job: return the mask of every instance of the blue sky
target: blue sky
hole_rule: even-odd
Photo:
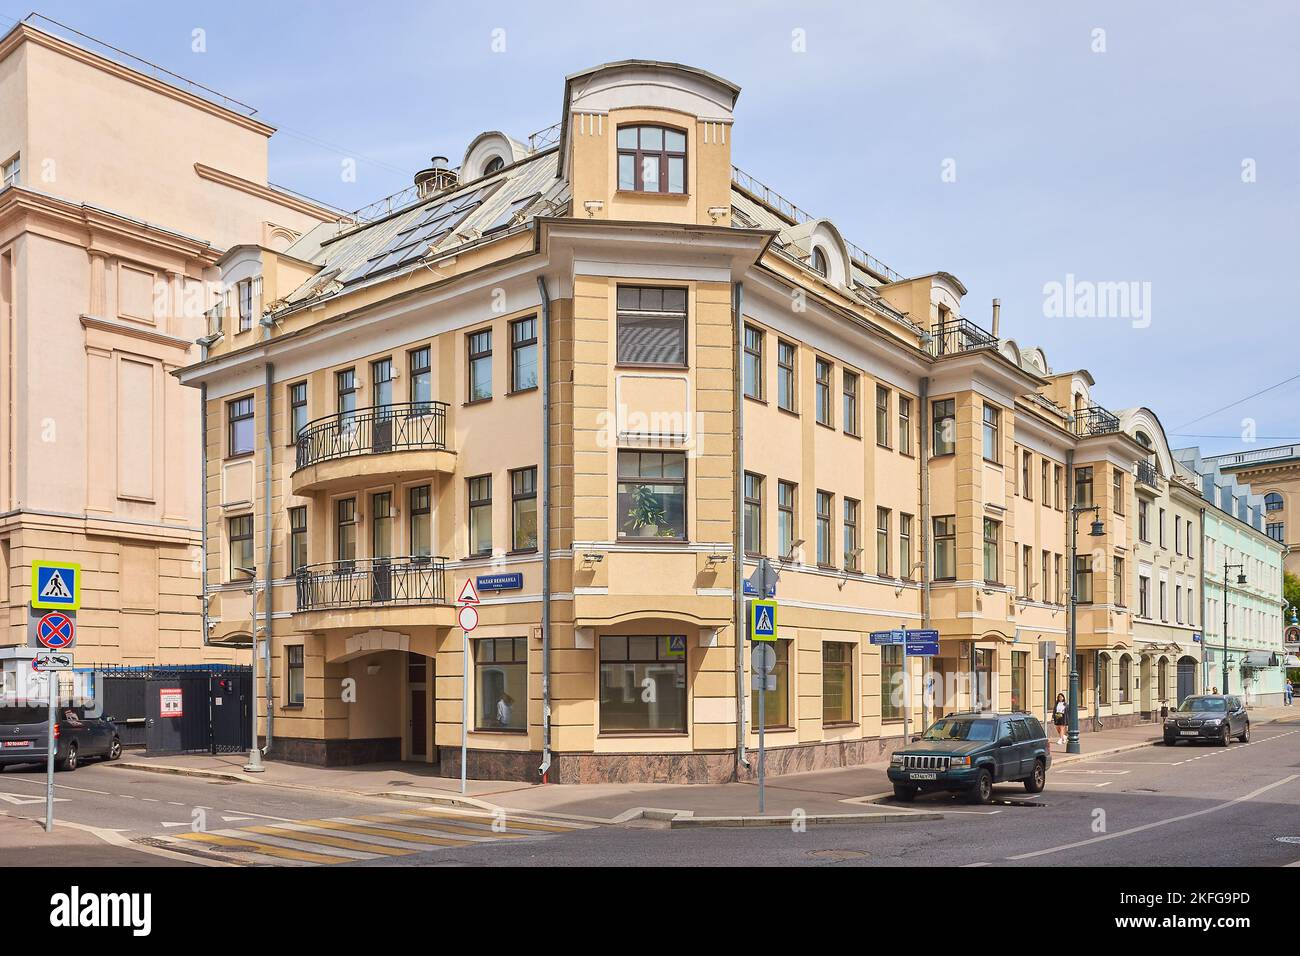
[[[992,296],[1003,300],[1002,334],[1044,347],[1055,369],[1088,368],[1098,382],[1094,398],[1112,410],[1144,403],[1159,413],[1175,445],[1199,443],[1207,452],[1240,447],[1248,418],[1260,443],[1300,440],[1300,378],[1206,418],[1201,416],[1298,375],[1287,288],[1300,248],[1298,7],[1288,3],[1157,2],[775,2],[543,3],[251,2],[204,3],[47,0],[38,11],[246,102],[280,130],[271,144],[271,180],[350,209],[402,188],[434,152],[458,162],[472,136],[488,128],[521,137],[559,120],[563,75],[604,61],[632,57],[683,61],[716,72],[741,86],[732,156],[737,165],[816,215],[832,218],[847,237],[906,275],[949,270],[970,289],[963,312],[987,327]],[[1149,293],[1149,319],[1047,315],[1044,286],[1071,276],[1084,283],[1132,282]],[[343,158],[358,160],[358,182],[341,181]],[[14,19],[28,12],[0,0],[0,16]],[[492,52],[493,30],[504,30],[506,52]],[[206,52],[192,50],[195,29],[204,30]],[[1253,181],[1243,181],[1243,163],[1253,164]]]

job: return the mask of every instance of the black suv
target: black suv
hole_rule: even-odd
[[[119,732],[110,716],[88,716],[84,707],[61,707],[57,710],[55,763],[60,770],[74,770],[84,758],[93,757],[115,760],[121,755],[122,747]],[[0,707],[0,770],[9,765],[46,762],[48,751],[48,708],[43,706]]]
[[[1167,716],[1163,726],[1164,745],[1173,746],[1181,740],[1213,742],[1226,747],[1233,737],[1244,743],[1249,742],[1250,722],[1244,703],[1240,697],[1229,695],[1198,695],[1187,697],[1178,708]]]
[[[1037,718],[1027,713],[1000,715],[981,713],[965,713],[946,716],[936,721],[922,736],[892,755],[888,772],[897,800],[912,801],[918,793],[938,791],[965,791],[972,803],[989,803],[993,784],[1011,781],[1022,782],[1029,793],[1039,793],[1044,789],[1047,771],[1051,763],[1051,755],[1044,729]]]

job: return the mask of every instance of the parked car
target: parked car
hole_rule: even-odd
[[[912,801],[918,793],[938,791],[964,791],[972,802],[985,803],[991,801],[993,784],[1011,781],[1022,782],[1028,793],[1040,793],[1044,788],[1052,757],[1046,735],[1038,718],[1026,713],[999,715],[983,713],[964,713],[945,716],[937,721],[918,738],[892,756],[888,772],[897,800]]]
[[[55,728],[56,743],[55,762],[59,769],[74,770],[83,759],[94,757],[113,760],[120,756],[122,747],[118,730],[110,716],[87,716],[84,708],[65,707],[60,709]],[[46,762],[48,754],[48,708],[39,706],[0,707],[0,769],[12,765]]]
[[[1182,741],[1209,741],[1227,747],[1233,737],[1244,743],[1249,741],[1250,722],[1243,699],[1234,695],[1197,695],[1188,697],[1164,720],[1163,737],[1165,745],[1173,746]]]

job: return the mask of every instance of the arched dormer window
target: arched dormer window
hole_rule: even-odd
[[[626,191],[679,194],[686,192],[686,132],[668,127],[647,125],[620,126],[617,133],[618,169],[618,189]]]
[[[1275,492],[1271,492],[1265,495],[1264,501],[1265,511],[1272,512],[1282,510],[1284,504],[1282,494]]]
[[[505,165],[505,160],[499,156],[494,156],[486,163],[483,172],[483,176],[491,175],[503,169]]]
[[[824,277],[828,276],[828,262],[824,251],[819,247],[813,247],[810,263],[811,268],[818,274]]]

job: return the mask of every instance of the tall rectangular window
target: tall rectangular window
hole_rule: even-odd
[[[744,394],[749,397],[761,400],[764,396],[764,333],[759,329],[746,324],[744,331]]]
[[[292,383],[289,387],[290,421],[290,444],[294,444],[308,423],[307,382]]]
[[[335,554],[337,561],[351,564],[356,558],[357,530],[356,499],[349,497],[336,501]]]
[[[1092,603],[1093,599],[1092,570],[1092,559],[1090,555],[1075,555],[1075,600],[1079,603]]]
[[[1165,508],[1158,508],[1158,514],[1157,529],[1159,548],[1166,549],[1166,537],[1165,528],[1166,524],[1165,517]]]
[[[751,690],[752,719],[757,723],[759,712],[760,693],[763,700],[763,713],[764,725],[769,728],[785,728],[790,726],[789,711],[789,651],[791,642],[787,640],[779,640],[771,645],[775,652],[775,664],[770,674],[775,686],[772,690]]]
[[[350,368],[336,372],[336,411],[339,417],[340,430],[346,430],[351,429],[355,422],[358,390],[356,382],[355,369]]]
[[[254,555],[254,515],[249,514],[230,518],[228,522],[229,559],[229,580],[238,580],[244,577],[251,577],[255,575]]]
[[[833,425],[833,419],[831,410],[832,366],[831,362],[818,357],[815,361],[815,405],[816,419],[818,423],[829,426]]]
[[[985,580],[989,582],[1000,582],[999,569],[1000,532],[1001,523],[986,517],[983,521],[983,567]]]
[[[523,637],[506,637],[502,638],[483,638],[474,641],[475,729],[481,731],[498,731],[522,733],[526,731],[528,690],[527,655],[527,639]]]
[[[933,431],[932,442],[934,455],[954,454],[955,450],[956,429],[955,424],[955,399],[947,399],[932,402],[932,427]]]
[[[899,394],[898,399],[898,451],[903,454],[908,455],[912,454],[912,439],[911,416],[912,402],[911,398]]]
[[[859,558],[861,549],[859,541],[858,516],[859,512],[859,501],[845,497],[843,504],[843,523],[844,565],[845,569],[852,572],[857,572],[861,570]]]
[[[1113,481],[1112,486],[1112,494],[1113,500],[1112,507],[1115,515],[1125,515],[1125,490],[1124,471],[1118,466],[1112,466]]]
[[[1051,564],[1049,551],[1043,550],[1041,554],[1040,579],[1040,584],[1041,588],[1039,598],[1043,603],[1048,603],[1052,600],[1052,596],[1049,590],[1050,582],[1050,570]]]
[[[392,557],[392,525],[393,521],[391,495],[390,491],[371,494],[371,530],[372,534],[371,557],[375,559],[386,559]]]
[[[510,323],[511,349],[511,392],[527,391],[536,388],[538,383],[538,342],[536,317],[527,317]]]
[[[899,644],[892,644],[880,646],[881,662],[880,691],[881,721],[891,721],[900,720],[904,717],[903,700],[903,680],[904,646]]]
[[[22,185],[21,169],[21,154],[16,154],[0,165],[0,188]]]
[[[1174,602],[1176,623],[1183,624],[1183,611],[1182,594],[1183,590],[1181,585],[1175,585],[1175,600]]]
[[[853,653],[855,645],[847,643],[823,642],[822,647],[823,664],[822,687],[823,709],[823,722],[830,725],[849,723],[853,721]]]
[[[680,635],[660,636],[628,636],[608,635],[599,637],[600,677],[599,718],[601,733],[687,733],[687,667],[686,638]]]
[[[1049,495],[1050,487],[1050,482],[1049,478],[1050,466],[1049,462],[1045,458],[1041,462],[1041,504],[1045,507],[1050,506],[1050,499]]]
[[[843,405],[842,409],[843,421],[843,430],[848,434],[855,436],[859,434],[858,417],[858,397],[859,375],[844,369],[842,376]]]
[[[912,541],[912,529],[913,515],[900,513],[899,518],[899,558],[898,573],[899,577],[908,580],[912,579],[913,574]]]
[[[686,458],[683,453],[653,451],[623,450],[618,452],[617,514],[619,518],[619,537],[681,539],[686,538]]]
[[[1138,612],[1140,617],[1149,619],[1151,617],[1150,594],[1150,578],[1144,575],[1139,577],[1139,607]]]
[[[238,282],[236,287],[238,306],[238,332],[244,332],[251,330],[253,323],[254,300],[253,291],[253,281],[249,279]]]
[[[308,548],[307,508],[303,506],[289,507],[290,539],[290,573],[295,573],[309,563]]]
[[[1063,466],[1059,465],[1053,465],[1053,491],[1055,507],[1058,510],[1063,510]]]
[[[1182,555],[1182,537],[1181,516],[1175,514],[1174,525],[1174,543],[1176,554]]]
[[[409,540],[410,556],[418,558],[428,558],[432,553],[431,518],[431,489],[428,484],[411,488],[408,493],[409,505]]]
[[[1028,670],[1029,652],[1013,651],[1011,655],[1011,711],[1020,712],[1027,710],[1028,700]]]
[[[1021,548],[1021,564],[1020,571],[1022,596],[1027,599],[1032,598],[1033,591],[1032,568],[1032,547],[1024,544]]]
[[[875,410],[876,428],[876,442],[878,446],[886,448],[890,447],[890,389],[877,385],[876,390],[876,406]]]
[[[1000,409],[994,406],[986,404],[983,407],[983,457],[990,461],[1000,461]]]
[[[1149,504],[1144,500],[1139,499],[1138,504],[1138,539],[1145,543],[1150,543],[1149,530]]]
[[[796,499],[796,484],[784,481],[778,481],[778,543],[779,553],[778,557],[785,558],[791,555],[796,537],[795,505]]]
[[[1021,455],[1021,493],[1024,498],[1032,501],[1033,497],[1032,468],[1033,453],[1028,450],[1022,450]]]
[[[1186,539],[1186,554],[1188,558],[1194,558],[1193,537],[1193,524],[1191,519],[1188,519],[1185,529]]]
[[[301,706],[304,702],[304,646],[300,645],[286,645],[286,703],[291,706]]]
[[[759,555],[763,553],[762,546],[763,507],[762,503],[763,477],[746,471],[744,478],[743,544],[746,554]]]
[[[472,402],[486,400],[492,398],[492,330],[488,328],[467,335],[468,385],[468,400]]]
[[[237,455],[250,454],[254,451],[255,436],[254,409],[254,396],[247,396],[230,402],[227,406],[228,418],[228,455],[232,457]]]
[[[467,479],[469,554],[474,555],[485,555],[492,553],[492,500],[491,489],[492,479],[490,474]]]
[[[619,286],[617,292],[617,360],[619,364],[682,367],[687,366],[687,296],[685,288]]]
[[[537,467],[529,467],[511,471],[512,511],[512,551],[536,551],[538,544],[538,519],[537,502]]]
[[[1093,469],[1090,465],[1085,467],[1078,467],[1074,468],[1075,486],[1074,501],[1075,505],[1083,507],[1090,507],[1094,505],[1093,486]]]
[[[390,357],[371,362],[372,405],[377,408],[385,408],[393,404],[393,395],[392,386],[393,378],[392,361]]]
[[[1053,564],[1053,572],[1055,603],[1058,605],[1064,605],[1063,579],[1062,568],[1063,556],[1059,553],[1054,555]]]
[[[1126,607],[1125,570],[1124,558],[1120,557],[1113,557],[1112,581],[1113,603],[1118,607]]]
[[[777,399],[778,407],[788,411],[796,411],[797,381],[796,367],[797,355],[796,346],[790,343],[778,340],[778,346]]]
[[[413,406],[414,414],[428,414],[432,399],[431,348],[427,346],[408,352],[409,378],[409,400]]]
[[[933,518],[934,534],[934,578],[942,580],[951,580],[956,578],[956,524],[954,516],[937,516]]]
[[[1168,620],[1167,603],[1167,581],[1161,580],[1158,587],[1159,601],[1159,611],[1160,619],[1163,623]]]
[[[876,563],[876,573],[881,576],[889,576],[889,554],[890,510],[885,508],[877,507],[877,518],[876,541],[877,548]]]
[[[816,533],[817,563],[822,566],[833,567],[832,550],[832,506],[833,494],[819,490],[816,493]]]

